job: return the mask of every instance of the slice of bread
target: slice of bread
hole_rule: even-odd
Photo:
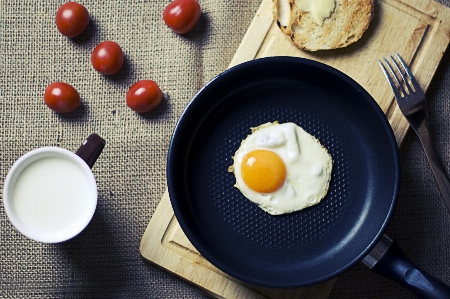
[[[273,16],[279,27],[292,41],[296,45],[303,50],[312,51],[341,48],[357,41],[367,29],[374,13],[374,0],[335,0],[335,8],[329,17],[324,19],[322,25],[318,25],[313,19],[308,12],[301,11],[296,4],[296,0],[273,0]]]

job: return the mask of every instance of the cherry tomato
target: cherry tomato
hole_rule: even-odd
[[[118,72],[122,66],[124,59],[124,55],[122,50],[120,46],[116,43],[112,41],[104,41],[97,45],[93,52],[91,56],[91,62],[95,70],[103,74],[110,75],[114,74]]]
[[[79,94],[75,88],[68,84],[63,82],[54,82],[47,87],[44,94],[44,101],[47,106],[52,110],[59,113],[68,113],[74,111],[80,104],[80,98]]]
[[[144,113],[149,111],[155,108],[161,102],[162,98],[162,92],[159,87],[157,83],[151,80],[141,80],[134,84],[128,91],[126,95],[126,102],[129,107],[136,112],[140,113]]]
[[[86,28],[88,26],[90,18],[89,14],[86,8],[82,5],[76,2],[68,2],[58,8],[55,19],[56,25],[61,34],[70,38],[80,35]]]
[[[163,13],[163,17],[165,24],[171,28],[175,32],[181,34],[185,33],[193,29],[194,26],[198,23],[201,13],[201,9],[199,4],[197,0],[175,0],[168,4],[165,9]]]

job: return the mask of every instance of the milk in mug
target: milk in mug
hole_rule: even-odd
[[[52,243],[64,241],[78,234],[90,221],[95,211],[97,203],[97,186],[91,170],[84,160],[75,154],[65,149],[47,147],[30,152],[17,161],[5,183],[4,198],[6,211],[13,225],[26,236],[35,240]]]

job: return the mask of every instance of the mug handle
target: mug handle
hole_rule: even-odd
[[[94,133],[87,137],[75,154],[82,158],[87,164],[91,169],[95,163],[97,159],[100,155],[106,143],[106,141],[98,135]]]

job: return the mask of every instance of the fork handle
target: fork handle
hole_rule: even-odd
[[[424,149],[426,156],[430,165],[434,176],[437,183],[446,206],[448,211],[450,212],[450,181],[444,169],[432,144],[430,136],[428,130],[417,133],[420,140]]]

